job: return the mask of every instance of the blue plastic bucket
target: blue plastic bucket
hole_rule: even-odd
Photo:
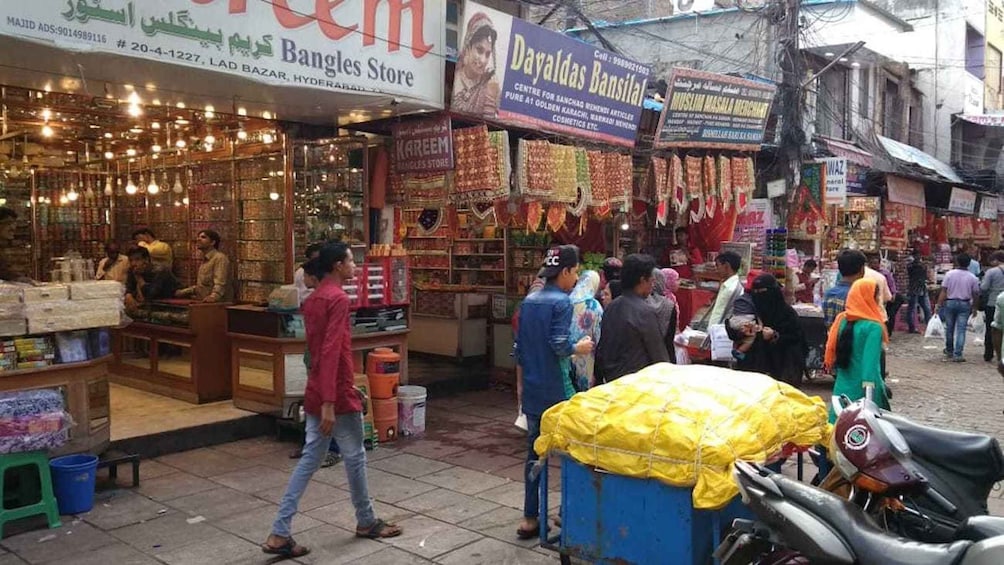
[[[55,495],[59,509],[60,515],[72,515],[87,512],[93,508],[98,457],[87,454],[75,454],[56,458],[49,461]]]

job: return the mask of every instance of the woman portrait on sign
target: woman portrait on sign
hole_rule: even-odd
[[[497,70],[496,50],[498,33],[489,17],[481,11],[471,17],[467,24],[463,43],[458,56],[452,100],[452,109],[460,112],[488,118],[497,117],[501,88],[496,76]]]

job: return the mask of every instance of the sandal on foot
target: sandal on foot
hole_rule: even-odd
[[[303,546],[297,545],[293,538],[289,537],[283,545],[277,547],[269,545],[267,542],[262,544],[261,548],[264,553],[271,555],[277,555],[286,558],[297,558],[305,556],[309,554],[311,550]]]
[[[356,537],[371,539],[379,539],[392,538],[401,535],[402,531],[400,527],[390,524],[378,519],[374,524],[366,528],[357,528],[355,533]]]
[[[529,540],[540,536],[540,529],[539,525],[531,530],[526,530],[522,528],[517,529],[516,533],[519,540]]]

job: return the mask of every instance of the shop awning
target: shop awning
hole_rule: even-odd
[[[916,165],[933,172],[953,183],[965,184],[951,166],[918,149],[906,144],[878,135],[877,139],[887,153],[892,157],[897,160]]]
[[[1004,127],[1004,114],[960,114],[958,117],[963,120],[978,125],[993,127]]]
[[[859,165],[869,168],[873,167],[873,156],[869,153],[852,142],[821,136],[817,136],[826,146],[829,151],[838,157],[844,158],[853,163]]]

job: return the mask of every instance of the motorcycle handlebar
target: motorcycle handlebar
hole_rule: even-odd
[[[959,509],[950,501],[933,487],[929,485],[927,489],[927,493],[934,502],[949,514],[955,514]]]

